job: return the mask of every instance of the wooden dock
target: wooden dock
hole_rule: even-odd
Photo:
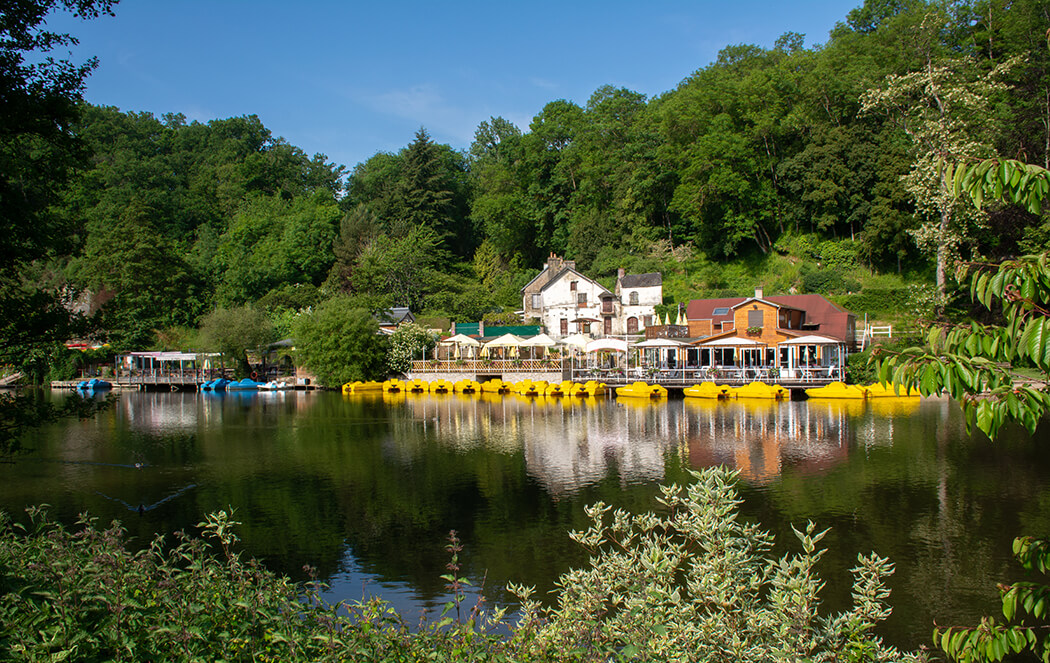
[[[199,387],[205,380],[192,376],[136,376],[115,378],[111,377],[102,378],[111,384],[113,390],[164,391],[197,391]],[[78,384],[89,378],[83,378],[75,380],[53,381],[49,384],[52,389],[67,390],[75,390]]]

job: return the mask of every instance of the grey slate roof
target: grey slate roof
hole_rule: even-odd
[[[662,275],[659,271],[654,273],[634,274],[627,274],[620,279],[620,285],[624,288],[635,288],[659,286],[662,285]]]
[[[381,312],[376,316],[380,323],[392,323],[396,325],[404,321],[415,322],[415,317],[411,312],[409,307],[393,307]]]

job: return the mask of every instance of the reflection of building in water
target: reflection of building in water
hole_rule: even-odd
[[[785,464],[803,472],[822,472],[845,458],[856,435],[853,419],[864,412],[864,402],[836,401],[783,402],[763,399],[723,401],[711,399],[688,399],[685,404],[690,465],[695,468],[719,464],[723,464],[738,470],[743,478],[756,483],[766,483],[779,476]]]
[[[197,429],[202,406],[194,394],[141,391],[125,393],[120,401],[130,428],[144,432],[167,433],[175,431],[189,432]]]
[[[572,493],[615,474],[622,483],[661,481],[665,474],[666,453],[678,449],[694,468],[722,463],[739,471],[744,479],[760,484],[774,480],[786,467],[802,473],[820,473],[843,461],[853,447],[892,440],[894,417],[910,415],[917,401],[876,403],[850,400],[787,402],[761,399],[665,401],[527,397],[516,395],[411,394],[397,399],[412,415],[394,424],[389,447],[410,463],[416,450],[409,448],[422,428],[425,438],[462,451],[484,448],[505,453],[523,453],[528,474],[554,495]]]
[[[517,395],[431,395],[406,398],[414,423],[443,444],[465,450],[481,446],[507,453],[523,452],[527,473],[554,495],[572,493],[589,484],[595,483],[615,472],[624,484],[660,480],[664,474],[664,455],[676,438],[678,411],[660,404],[628,405],[605,399],[560,397],[528,397]]]

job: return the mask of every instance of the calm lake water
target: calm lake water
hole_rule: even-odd
[[[891,581],[894,614],[881,632],[891,643],[910,648],[928,641],[933,624],[968,624],[997,609],[995,582],[1020,577],[1009,550],[1016,534],[1050,534],[1050,431],[1045,424],[1034,439],[1012,430],[995,443],[966,433],[959,407],[944,400],[855,402],[670,401],[651,404],[603,399],[554,400],[458,395],[345,396],[329,392],[198,394],[133,392],[115,395],[116,405],[91,420],[66,422],[37,431],[27,441],[33,452],[0,467],[0,507],[21,519],[26,504],[48,503],[54,516],[70,524],[84,510],[105,522],[119,518],[139,542],[197,524],[207,512],[234,507],[245,552],[300,580],[308,563],[332,586],[329,598],[354,600],[369,592],[389,598],[411,619],[444,601],[445,538],[452,528],[461,534],[466,571],[491,601],[506,601],[505,584],[512,580],[550,591],[558,574],[587,560],[566,533],[586,526],[583,506],[599,500],[638,511],[652,509],[659,482],[687,481],[689,470],[722,463],[740,471],[744,515],[776,534],[781,551],[799,550],[790,528],[811,520],[832,530],[824,540],[829,550],[819,567],[828,584],[824,595],[828,611],[846,608],[855,556],[873,550],[895,562],[898,571]]]

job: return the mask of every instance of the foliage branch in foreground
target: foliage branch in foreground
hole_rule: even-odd
[[[890,613],[884,581],[893,566],[875,555],[859,557],[855,573],[853,608],[833,616],[819,615],[821,581],[815,572],[822,534],[811,524],[798,533],[802,552],[774,558],[771,535],[740,521],[733,474],[719,467],[697,472],[694,484],[663,487],[662,513],[628,514],[599,503],[590,507],[592,526],[571,536],[592,552],[590,567],[570,571],[559,580],[558,605],[547,609],[531,598],[532,588],[510,586],[523,602],[517,620],[505,620],[503,609],[485,610],[480,600],[472,610],[461,612],[464,579],[459,577],[458,542],[453,535],[448,549],[453,556],[446,579],[454,596],[440,617],[410,630],[402,617],[380,598],[331,605],[320,598],[321,584],[294,585],[236,554],[235,522],[226,511],[212,514],[201,524],[203,539],[177,533],[173,548],[159,537],[139,553],[128,551],[125,531],[116,523],[104,530],[85,515],[72,532],[48,520],[44,508],[29,508],[30,523],[24,527],[0,513],[0,656],[39,660],[415,661],[432,660],[522,661],[856,661],[918,660],[882,644],[872,629]]]
[[[1017,365],[1029,364],[1050,377],[1050,270],[1046,253],[1038,256],[1028,256],[994,265],[963,265],[957,274],[960,281],[969,277],[971,296],[990,311],[1001,305],[1005,323],[997,325],[974,322],[960,326],[930,325],[926,347],[908,348],[896,354],[883,354],[878,357],[879,380],[903,388],[917,388],[922,395],[947,394],[961,402],[970,428],[974,426],[994,438],[1007,422],[1020,423],[1032,435],[1044,414],[1050,410],[1050,396],[1045,381],[1041,384],[1024,379],[1014,370]]]
[[[971,296],[989,310],[1001,305],[1004,324],[950,327],[931,326],[925,348],[911,348],[878,360],[879,379],[900,388],[916,388],[924,395],[948,394],[961,402],[970,428],[975,426],[994,439],[1009,422],[1020,424],[1032,435],[1050,408],[1050,274],[1047,252],[995,264],[962,265],[958,279],[969,279]],[[1050,587],[1044,577],[1050,565],[1050,539],[1019,536],[1014,543],[1013,554],[1027,571],[1043,574],[1042,581],[999,585],[1004,623],[986,616],[977,627],[935,628],[932,639],[953,659],[964,663],[999,661],[1025,653],[1050,663]],[[968,196],[978,207],[991,198],[1019,206],[1037,215],[1050,188],[1050,170],[1008,159],[989,159],[948,168],[956,196]],[[1043,381],[1018,382],[1017,364],[1032,366],[1043,372]]]

